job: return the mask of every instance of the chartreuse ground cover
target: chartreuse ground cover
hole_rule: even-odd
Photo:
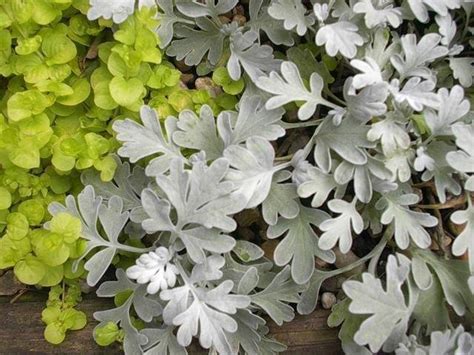
[[[95,312],[94,340],[103,347],[118,341],[126,354],[186,354],[193,337],[212,354],[277,354],[286,346],[272,339],[265,324],[269,318],[280,325],[319,307],[318,296],[332,281],[337,298],[327,324],[338,328],[343,350],[348,354],[394,353],[399,354],[473,354],[474,309],[474,98],[473,3],[468,0],[201,0],[0,0],[0,269],[12,269],[16,278],[32,288],[51,288],[43,314],[45,340],[59,345],[69,332],[85,327],[86,315],[77,309],[84,291],[115,299],[115,308]],[[253,226],[245,222],[253,215]]]

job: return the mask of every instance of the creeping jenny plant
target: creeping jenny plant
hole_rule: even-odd
[[[350,0],[309,1],[297,0],[186,0],[54,1],[0,0],[0,73],[9,79],[0,122],[2,175],[0,202],[6,226],[0,267],[13,267],[19,279],[28,284],[55,285],[64,277],[51,280],[51,269],[69,265],[66,283],[79,271],[100,297],[114,297],[116,308],[96,312],[95,340],[102,346],[121,341],[126,354],[184,354],[194,337],[204,348],[222,354],[275,354],[286,348],[269,336],[265,315],[280,325],[317,308],[318,295],[325,279],[345,279],[327,324],[340,327],[339,336],[345,353],[468,354],[474,351],[474,339],[466,329],[474,315],[474,129],[473,112],[472,3],[465,0]],[[51,342],[60,342],[66,329],[79,329],[80,316],[64,314],[70,308],[60,305],[43,315]],[[259,238],[275,240],[276,247],[268,254],[256,243],[240,238],[241,216],[252,211],[261,216]],[[31,187],[26,196],[11,175],[48,176],[54,196]],[[26,203],[43,205],[52,201],[43,216]],[[82,191],[79,182],[55,192],[56,185],[67,185],[79,172]],[[37,157],[22,159],[22,149],[33,149]],[[353,263],[340,262],[349,252]],[[55,259],[46,258],[55,249]],[[74,61],[79,52],[84,60]]]

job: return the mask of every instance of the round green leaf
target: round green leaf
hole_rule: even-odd
[[[105,326],[97,327],[94,331],[94,338],[97,344],[101,346],[107,346],[111,344],[116,341],[120,333],[120,330],[117,324],[113,322],[109,322],[104,325]]]
[[[50,343],[55,344],[59,344],[64,341],[66,333],[66,332],[60,322],[54,322],[47,325],[44,331],[44,336],[46,340]]]
[[[34,250],[39,259],[47,265],[52,266],[57,266],[62,264],[70,257],[69,248],[65,245],[63,237],[61,235],[54,233],[49,233],[43,236],[43,238],[39,238],[35,243]]]
[[[23,283],[28,285],[32,285],[36,284],[44,277],[46,272],[46,268],[44,264],[37,258],[30,254],[25,259],[20,261],[15,265],[14,270],[15,276]]]
[[[62,264],[54,267],[47,267],[45,274],[41,280],[38,283],[40,286],[49,287],[59,284],[62,280],[64,275]]]
[[[134,78],[127,80],[121,77],[114,77],[111,81],[109,85],[110,93],[112,97],[119,105],[127,107],[132,105],[138,101],[142,96],[146,92],[143,84],[139,79]]]
[[[79,104],[85,101],[89,97],[91,90],[89,83],[87,79],[80,79],[76,81],[71,85],[73,93],[67,96],[58,97],[56,101],[61,104],[68,106],[74,106]]]
[[[11,205],[12,201],[12,198],[10,193],[6,188],[2,187],[0,187],[0,210],[8,209]]]

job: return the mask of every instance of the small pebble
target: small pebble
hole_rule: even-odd
[[[333,305],[337,302],[336,296],[333,293],[329,292],[324,292],[321,297],[321,303],[323,308],[326,309],[331,309]]]

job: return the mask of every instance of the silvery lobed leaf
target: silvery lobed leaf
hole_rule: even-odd
[[[176,57],[177,60],[184,60],[185,64],[190,66],[194,66],[199,64],[207,54],[207,58],[211,65],[215,65],[221,57],[223,52],[224,39],[237,29],[236,23],[225,25],[221,28],[219,27],[207,17],[200,17],[196,19],[196,23],[199,29],[195,29],[187,26],[180,26],[175,29],[175,36],[177,39],[173,40],[167,49],[166,53],[171,56]]]
[[[296,29],[296,31],[299,36],[303,36],[307,32],[308,28],[314,24],[314,18],[310,16],[306,15],[306,9],[300,0],[277,0],[272,2],[268,9],[270,16],[278,20],[283,20],[284,28],[287,30],[291,30]]]
[[[242,146],[233,145],[229,147],[224,151],[223,155],[229,162],[231,167],[226,174],[226,180],[233,182],[237,189],[237,193],[245,197],[247,203],[245,208],[253,208],[261,204],[266,198],[270,191],[273,175],[277,171],[282,168],[273,166],[275,155],[273,147],[267,140],[259,137],[252,137],[247,139],[245,148]]]
[[[303,291],[301,295],[301,298],[297,306],[297,310],[299,314],[307,315],[312,313],[316,308],[322,283],[326,280],[334,276],[333,272],[315,268],[313,273],[307,286]]]
[[[358,33],[358,27],[353,23],[346,21],[339,21],[334,23],[321,26],[316,35],[316,45],[320,46],[325,45],[325,49],[327,54],[332,57],[336,56],[337,52],[347,58],[353,58],[357,52],[357,46],[361,46],[364,42],[363,38]]]
[[[140,333],[147,337],[148,340],[146,344],[143,345],[144,355],[186,355],[187,353],[186,349],[180,345],[177,341],[176,337],[173,333],[175,326],[168,326],[163,328],[147,328],[140,331]]]
[[[265,280],[273,274],[271,271],[273,263],[264,258],[254,262],[246,263],[240,263],[233,259],[232,254],[228,253],[225,256],[225,264],[222,270],[224,279],[228,279],[234,281],[234,291],[240,294],[247,294],[257,287],[262,288],[268,285],[269,281]],[[240,292],[245,290],[249,292]]]
[[[248,309],[239,309],[233,318],[237,323],[238,327],[236,332],[227,334],[229,341],[232,345],[232,349],[240,349],[240,346],[247,354],[261,354],[260,345],[262,338],[257,329],[266,323],[264,319],[251,313]]]
[[[453,77],[458,80],[461,85],[466,88],[470,88],[473,84],[474,72],[474,58],[470,57],[463,57],[461,58],[449,58],[449,65],[453,73]]]
[[[335,152],[343,159],[357,165],[365,164],[367,161],[367,154],[365,148],[370,148],[376,145],[366,139],[369,127],[360,124],[350,117],[342,121],[339,125],[335,126],[332,120],[324,120],[314,138],[315,147],[314,152],[314,158],[318,166],[326,173],[330,171],[332,162],[331,155],[331,151]]]
[[[270,225],[275,225],[277,222],[279,214],[280,215],[285,218],[290,219],[295,218],[299,212],[299,205],[297,202],[298,197],[297,192],[296,184],[292,183],[282,183],[291,177],[291,173],[286,170],[275,173],[268,196],[262,203],[262,215],[265,221]]]
[[[361,0],[353,6],[353,10],[355,13],[364,14],[364,18],[366,26],[371,29],[372,28],[389,23],[391,27],[396,28],[402,23],[402,12],[400,8],[394,8],[392,3],[384,4],[382,1],[382,5],[375,7],[372,0]],[[375,3],[379,5],[380,1]]]
[[[380,141],[384,154],[389,155],[400,149],[404,150],[410,148],[411,140],[406,129],[406,123],[401,120],[396,114],[388,113],[385,119],[379,121],[373,124],[367,134],[367,138],[371,141]]]
[[[200,2],[193,0],[176,0],[176,6],[180,12],[187,16],[194,18],[208,16],[216,18],[219,15],[224,14],[232,10],[237,4],[238,0],[207,0]]]
[[[329,11],[331,10],[328,6],[328,4],[324,4],[316,3],[313,6],[313,11],[315,15],[319,22],[324,22],[329,16]]]
[[[380,116],[387,112],[387,107],[385,103],[388,95],[387,85],[384,83],[375,84],[364,88],[357,93],[350,94],[350,89],[352,80],[349,77],[344,84],[344,88],[343,95],[347,105],[346,109],[349,115],[361,124],[365,124],[373,117]]]
[[[474,275],[474,208],[471,203],[468,199],[468,207],[464,210],[458,210],[453,213],[450,218],[452,222],[458,225],[464,225],[463,231],[457,236],[452,245],[452,251],[453,255],[460,256],[467,252],[468,257],[470,270],[472,275]]]
[[[233,282],[229,280],[224,281],[214,288],[210,289],[201,288],[192,284],[190,280],[186,280],[186,285],[169,290],[165,290],[161,292],[160,297],[168,303],[164,310],[164,315],[169,312],[172,316],[171,320],[172,324],[178,326],[177,337],[178,343],[183,346],[188,346],[191,342],[193,336],[199,336],[199,341],[201,346],[207,349],[213,346],[219,353],[228,354],[234,353],[230,343],[227,337],[227,333],[233,333],[237,331],[238,326],[236,321],[228,314],[235,314],[238,309],[245,308],[250,304],[249,296],[229,294],[233,287]]]
[[[427,22],[429,18],[428,10],[434,11],[438,14],[443,16],[447,14],[449,9],[455,9],[460,7],[460,0],[408,0],[408,4],[411,10],[417,19],[421,22]]]
[[[392,41],[390,36],[387,35],[387,29],[382,27],[378,27],[373,32],[372,39],[368,44],[364,46],[364,55],[373,58],[377,63],[380,68],[387,68],[387,64],[390,62],[390,58],[394,55],[400,53],[400,42]],[[389,70],[386,69],[381,72],[385,78],[391,75],[391,69]]]
[[[135,0],[117,0],[112,2],[105,0],[89,0],[90,7],[87,13],[87,18],[90,20],[95,20],[101,17],[105,19],[112,19],[114,23],[118,24],[124,22],[128,17],[134,13],[135,7]]]
[[[340,214],[340,216],[324,220],[319,226],[319,229],[324,232],[320,237],[318,245],[322,250],[331,250],[338,242],[340,251],[345,254],[349,251],[352,245],[352,230],[357,234],[361,233],[364,227],[363,219],[356,209],[357,200],[355,197],[351,203],[350,203],[340,199],[334,199],[328,202],[328,206],[331,211]]]
[[[261,89],[275,95],[266,102],[266,108],[270,110],[280,107],[288,103],[296,101],[302,101],[306,102],[300,108],[298,112],[298,116],[300,120],[307,120],[313,115],[318,105],[324,105],[333,108],[337,107],[323,98],[321,94],[324,84],[323,80],[319,74],[313,73],[310,78],[310,90],[306,89],[297,67],[293,62],[283,62],[281,65],[281,76],[276,72],[272,71],[267,78],[265,75],[257,80],[256,85]]]
[[[437,15],[435,18],[436,22],[438,25],[438,31],[442,37],[441,41],[441,45],[442,44],[448,47],[456,34],[456,24],[449,13],[448,13],[444,16]]]
[[[147,233],[153,233],[159,231],[168,231],[179,238],[183,243],[191,259],[196,262],[201,263],[205,261],[206,255],[205,251],[223,253],[230,251],[235,245],[235,240],[222,232],[219,228],[230,231],[236,228],[235,220],[227,216],[241,210],[246,202],[242,197],[236,194],[230,195],[234,185],[228,182],[220,182],[228,167],[227,162],[222,159],[214,161],[208,168],[202,166],[203,164],[194,165],[191,173],[182,170],[182,166],[176,161],[172,162],[170,176],[161,176],[157,177],[158,184],[167,194],[169,201],[159,197],[150,189],[145,189],[142,193],[142,203],[145,211],[149,217],[142,222],[142,226]],[[171,204],[177,212],[177,220],[174,225],[170,218]]]
[[[435,33],[430,33],[425,35],[417,42],[417,36],[414,34],[407,34],[401,37],[400,41],[403,51],[403,56],[400,54],[396,54],[391,58],[391,62],[402,78],[406,78],[412,76],[419,76],[427,79],[431,77],[431,71],[426,65],[441,57],[448,55],[448,50],[445,46],[440,46],[441,36]]]
[[[129,162],[123,162],[117,157],[113,157],[117,164],[117,168],[113,180],[109,182],[105,182],[100,179],[100,174],[96,171],[91,169],[84,171],[81,175],[81,181],[84,186],[92,185],[97,194],[101,196],[106,202],[113,196],[119,196],[123,202],[125,210],[131,210],[141,205],[139,196],[143,188],[147,186],[150,180],[144,173],[144,169],[136,165],[131,172]]]
[[[297,65],[299,71],[304,82],[305,81],[309,81],[312,73],[316,73],[320,75],[323,79],[324,84],[327,86],[335,80],[326,66],[322,60],[318,62],[312,52],[308,48],[292,47],[287,50],[287,56],[290,61]]]
[[[341,326],[338,337],[341,341],[342,349],[346,354],[363,355],[371,355],[372,353],[365,347],[356,344],[353,340],[354,335],[362,322],[366,317],[363,315],[353,314],[348,310],[351,300],[347,297],[342,300],[337,302],[333,307],[327,321],[328,326],[332,328]]]
[[[315,195],[314,196],[311,202],[311,207],[319,207],[323,205],[332,191],[335,190],[335,197],[342,197],[345,191],[345,186],[337,183],[331,173],[326,173],[319,168],[312,165],[306,161],[295,161],[295,169],[292,177],[297,186],[297,192],[300,197],[305,198]]]
[[[411,164],[414,157],[414,153],[413,149],[405,149],[399,148],[386,155],[384,159],[385,165],[393,174],[395,178],[404,183],[410,180],[411,176]]]
[[[419,197],[415,194],[406,194],[394,197],[387,195],[377,202],[377,207],[385,209],[380,220],[385,225],[393,223],[395,228],[395,240],[399,248],[404,249],[408,248],[411,238],[418,247],[425,249],[431,244],[431,237],[424,227],[435,227],[438,223],[438,219],[427,213],[409,210],[408,206],[415,204],[419,201]]]
[[[446,160],[446,156],[451,152],[454,152],[455,147],[442,141],[433,141],[428,146],[423,156],[431,160],[428,164],[427,170],[422,173],[422,181],[430,181],[433,177],[438,198],[442,203],[446,202],[446,192],[448,191],[453,195],[459,195],[461,192],[461,187],[456,179],[452,176],[455,171],[453,169]],[[415,158],[415,169],[418,162]],[[418,171],[425,170],[423,169]]]
[[[472,279],[468,264],[464,261],[460,260],[446,260],[437,256],[429,250],[414,249],[415,256],[422,258],[430,267],[430,269],[438,278],[441,284],[446,302],[451,306],[458,315],[464,315],[467,308],[470,313],[474,312],[474,294],[472,291],[472,287],[466,287],[470,279]]]
[[[178,128],[173,134],[172,139],[179,146],[206,152],[206,158],[210,160],[214,160],[221,156],[224,149],[224,144],[222,140],[218,135],[216,129],[216,122],[211,108],[207,105],[203,105],[200,110],[199,117],[191,110],[185,110],[180,112],[177,127]]]
[[[109,322],[113,322],[120,325],[125,334],[124,341],[124,351],[131,354],[141,353],[141,346],[147,344],[147,337],[140,333],[132,323],[130,315],[132,307],[140,318],[146,322],[150,322],[155,317],[161,314],[162,308],[159,302],[153,300],[146,296],[146,287],[138,285],[128,280],[123,269],[117,269],[116,273],[117,281],[107,281],[101,284],[97,292],[98,297],[113,297],[121,293],[128,292],[129,296],[125,300],[122,305],[115,308],[103,311],[94,312],[94,318],[100,322],[96,328],[104,325]]]
[[[465,98],[463,89],[460,85],[455,85],[450,92],[445,88],[439,89],[437,95],[440,103],[442,103],[437,111],[430,109],[425,110],[424,114],[426,123],[430,129],[431,134],[435,136],[446,135],[451,135],[451,125],[462,118],[469,112],[470,106],[469,101]]]
[[[435,331],[430,334],[430,344],[426,346],[419,344],[414,336],[411,336],[395,350],[395,355],[429,355],[458,354],[468,354],[472,352],[474,347],[474,340],[472,336],[469,332],[465,331],[461,324],[455,330],[450,329],[443,331]]]
[[[174,255],[174,250],[161,246],[155,249],[156,250],[141,254],[138,259],[135,260],[135,264],[127,268],[126,273],[127,277],[134,280],[139,284],[147,284],[147,293],[151,295],[158,293],[161,290],[171,288],[175,286],[177,280],[177,276],[179,273],[176,266],[172,262]]]
[[[465,183],[465,190],[474,191],[474,147],[473,143],[474,135],[474,122],[469,125],[465,124],[457,124],[452,126],[453,133],[456,138],[456,145],[461,149],[454,152],[449,152],[446,157],[447,162],[455,169],[459,172],[467,174],[467,179]]]
[[[282,44],[288,46],[293,45],[294,41],[292,37],[291,32],[287,31],[283,28],[283,21],[277,20],[271,17],[268,13],[267,9],[270,2],[269,0],[250,0],[249,5],[249,10],[250,20],[247,24],[252,30],[258,33],[261,31],[265,32],[271,42],[278,45]]]
[[[261,308],[279,325],[282,325],[284,321],[289,322],[294,318],[294,310],[287,302],[297,303],[300,299],[299,292],[301,292],[304,287],[295,283],[291,278],[290,268],[288,265],[278,273],[267,287],[261,291],[250,296],[252,303]]]
[[[168,176],[160,175],[155,178],[158,185],[166,194],[171,204],[176,210],[179,223],[183,226],[192,223],[200,224],[207,228],[219,228],[225,231],[230,231],[234,230],[236,226],[236,222],[228,216],[239,211],[243,208],[242,197],[236,194],[229,194],[234,190],[234,186],[231,182],[223,181],[224,177],[228,172],[228,162],[224,159],[216,159],[209,167],[202,163],[194,164],[191,171],[184,170],[182,161],[178,160],[172,160],[170,167],[170,173]]]
[[[421,111],[425,108],[431,108],[438,109],[441,105],[440,99],[433,91],[435,84],[432,80],[423,80],[419,77],[411,77],[405,84],[400,91],[398,79],[393,79],[390,84],[389,88],[396,102],[401,103],[406,103],[416,111]]]
[[[239,103],[237,118],[234,113],[224,111],[218,116],[217,123],[219,134],[224,142],[225,146],[237,145],[244,142],[251,137],[260,137],[272,141],[284,135],[285,131],[279,124],[284,113],[283,108],[267,109],[265,108],[261,99],[257,95],[244,96]]]
[[[156,32],[160,40],[159,45],[162,49],[167,47],[173,38],[174,24],[182,22],[187,23],[187,20],[180,17],[174,13],[174,0],[155,0],[159,8],[162,12],[157,12],[157,19],[159,20],[159,24],[156,30]]]
[[[239,103],[239,112],[227,111],[221,112],[217,118],[217,132],[216,129],[216,123],[211,108],[204,104],[201,109],[199,119],[193,112],[186,110],[181,112],[177,124],[177,129],[173,135],[173,141],[181,147],[189,148],[204,151],[208,160],[214,160],[221,156],[225,147],[238,144],[245,142],[248,138],[256,136],[264,138],[268,140],[274,140],[284,135],[285,131],[278,123],[280,121],[284,111],[280,108],[273,110],[266,110],[259,97],[253,95],[251,96],[244,96]]]
[[[433,332],[430,336],[431,344],[430,342],[429,354],[436,353],[442,354],[443,353],[449,353],[454,350],[454,354],[468,354],[474,352],[474,340],[472,334],[464,330],[463,326],[459,325],[455,330],[448,329],[443,332],[439,331]]]
[[[241,66],[253,82],[257,82],[258,78],[273,70],[278,70],[282,60],[275,59],[273,55],[273,48],[267,45],[261,45],[257,42],[258,38],[258,33],[253,31],[248,31],[244,33],[234,32],[230,38],[230,48],[231,54],[227,64],[227,69],[231,78],[234,80],[239,80],[242,75]]]
[[[366,56],[365,61],[358,59],[354,59],[350,61],[351,66],[357,69],[361,73],[354,76],[352,80],[350,88],[354,90],[349,90],[349,94],[354,94],[355,90],[358,90],[363,88],[369,86],[376,84],[384,83],[381,70],[379,66],[375,60],[370,57]]]
[[[118,150],[118,154],[123,157],[129,158],[132,163],[155,154],[160,153],[161,155],[151,160],[147,166],[145,171],[148,176],[151,176],[165,172],[169,169],[170,161],[175,158],[186,160],[182,156],[178,146],[174,144],[170,138],[177,127],[177,120],[173,117],[168,117],[165,121],[165,130],[162,129],[160,122],[155,111],[151,108],[147,106],[142,106],[140,113],[143,125],[140,124],[130,119],[115,121],[113,125],[114,132],[117,132],[117,139],[122,142],[122,146]]]
[[[357,314],[367,314],[371,316],[363,321],[359,329],[355,334],[354,339],[357,344],[362,345],[368,344],[371,352],[378,352],[381,348],[383,344],[397,328],[402,328],[406,332],[411,311],[410,306],[406,304],[406,300],[401,287],[408,277],[410,269],[410,260],[404,256],[399,256],[398,260],[394,255],[390,255],[386,267],[386,276],[387,282],[386,291],[383,287],[380,280],[373,275],[366,272],[362,274],[362,282],[358,281],[346,281],[343,285],[343,289],[346,294],[351,300],[349,307],[349,312]]]
[[[384,166],[383,162],[369,156],[367,164],[361,165],[355,165],[345,161],[341,162],[335,170],[334,173],[334,178],[337,183],[341,185],[348,184],[352,179],[353,181],[354,191],[357,198],[362,202],[367,203],[371,200],[373,192],[373,187],[372,180],[376,177],[384,181],[392,179],[392,173]]]
[[[294,281],[298,284],[306,284],[309,280],[314,270],[315,260],[315,256],[327,262],[332,263],[336,260],[333,252],[322,250],[318,245],[318,236],[313,229],[312,226],[318,227],[326,220],[330,218],[328,214],[320,210],[305,207],[301,205],[299,205],[300,213],[295,217],[291,219],[280,217],[277,224],[269,227],[267,231],[267,238],[274,239],[285,235],[276,248],[274,252],[274,260],[277,266],[283,266],[291,262],[291,274]]]
[[[233,345],[233,349],[238,349],[239,345],[246,354],[273,355],[286,350],[286,346],[284,344],[280,343],[273,339],[265,337],[268,332],[268,327],[265,326],[265,319],[253,314],[249,310],[243,309],[239,309],[234,317],[238,325],[238,330],[234,333],[229,333],[228,336],[229,340]]]
[[[108,205],[102,204],[102,197],[96,196],[93,186],[86,186],[82,192],[77,196],[77,203],[73,196],[69,195],[66,199],[64,206],[56,202],[50,204],[48,210],[53,216],[64,211],[80,219],[82,224],[82,237],[87,240],[87,246],[82,256],[75,262],[78,263],[93,250],[96,248],[102,248],[88,259],[84,266],[89,272],[87,276],[87,283],[91,286],[95,286],[105,273],[112,262],[115,255],[119,250],[137,253],[141,253],[146,251],[146,249],[137,248],[120,243],[118,238],[129,218],[129,214],[127,211],[123,212],[123,202],[119,196],[112,196],[108,201]],[[98,224],[99,220],[102,227],[103,232],[99,233]],[[48,228],[48,224],[45,224],[45,228]]]

